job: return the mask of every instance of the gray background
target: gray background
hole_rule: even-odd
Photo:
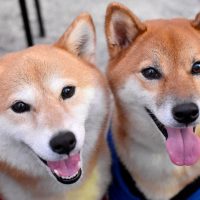
[[[107,52],[104,34],[104,18],[107,5],[114,1],[108,0],[40,0],[47,34],[46,38],[39,38],[38,33],[37,24],[33,0],[26,0],[28,4],[28,8],[30,17],[31,25],[34,37],[35,43],[51,43],[57,40],[58,38],[65,30],[75,17],[84,11],[90,12],[93,17],[97,32],[97,65],[104,71],[107,60]],[[120,2],[129,7],[136,15],[142,19],[165,18],[183,17],[192,18],[200,11],[200,0],[119,0],[114,2]],[[26,48],[26,41],[24,35],[23,26],[18,3],[18,0],[0,0],[0,55],[4,55],[6,53]]]

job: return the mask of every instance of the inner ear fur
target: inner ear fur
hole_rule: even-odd
[[[194,20],[193,19],[191,23],[193,27],[199,30],[200,30],[200,11],[196,16]]]
[[[133,41],[141,34],[147,30],[146,25],[140,21],[138,17],[133,14],[129,9],[121,4],[117,3],[111,3],[108,7],[106,12],[105,25],[105,31],[107,42],[110,57],[114,57],[120,52],[124,49],[128,48]]]

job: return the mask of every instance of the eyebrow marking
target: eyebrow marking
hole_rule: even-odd
[[[51,77],[47,80],[47,85],[49,85],[50,90],[52,90],[54,92],[60,91],[64,86],[75,85],[76,85],[76,81],[71,79],[65,79],[55,75]]]
[[[36,99],[36,88],[34,86],[28,85],[26,85],[22,87],[17,89],[18,91],[12,95],[11,95],[10,99],[12,102],[18,100],[20,100],[26,102],[30,104],[34,104]]]

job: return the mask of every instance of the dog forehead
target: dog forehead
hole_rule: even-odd
[[[56,48],[52,46],[43,45],[37,45],[37,46],[27,49],[26,50],[8,55],[0,59],[0,68],[3,73],[0,73],[0,76],[11,84],[16,84],[16,85],[20,84],[36,82],[37,84],[41,83],[45,81],[45,83],[53,84],[57,82],[63,82],[64,78],[68,82],[75,82],[81,87],[87,86],[89,84],[93,84],[94,80],[98,77],[94,70],[92,66],[90,66],[83,62],[78,58],[63,50]]]
[[[125,66],[131,63],[130,70],[135,71],[141,70],[141,67],[146,67],[145,62],[142,66],[140,63],[146,61],[146,64],[152,65],[156,65],[158,66],[164,64],[164,66],[166,61],[168,66],[174,66],[174,64],[179,64],[183,62],[182,66],[186,65],[196,59],[199,59],[200,55],[200,47],[198,44],[200,40],[200,32],[193,28],[190,21],[185,19],[175,19],[171,20],[154,20],[146,22],[147,26],[147,31],[143,34],[138,37],[128,51],[126,55],[126,59],[122,59],[118,64]]]
[[[161,54],[163,56],[168,56],[172,57],[172,56],[176,57],[177,54],[181,55],[182,53],[187,52],[187,56],[188,56],[197,52],[195,51],[200,51],[199,45],[197,45],[199,41],[200,37],[200,32],[193,28],[190,21],[186,19],[173,19],[169,20],[156,20],[148,21],[146,22],[147,26],[147,32],[142,36],[141,36],[140,45],[144,47],[143,51],[144,49],[148,50],[144,53],[146,54],[150,54],[151,57],[157,50],[157,54]],[[142,42],[143,45],[141,45]]]

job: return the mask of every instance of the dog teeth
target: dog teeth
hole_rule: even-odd
[[[75,177],[78,173],[77,171],[77,173],[71,176],[66,176],[68,177],[61,176],[62,179],[71,179]]]
[[[58,171],[56,169],[52,171],[54,172],[57,176],[60,176]]]
[[[68,177],[64,176],[61,176],[57,170],[55,170],[57,169],[53,170],[54,175],[55,174],[63,179],[70,179],[75,177],[78,173],[78,172],[75,174],[71,176],[66,176]]]
[[[82,164],[80,160],[78,163],[78,167],[81,168],[81,164]]]

